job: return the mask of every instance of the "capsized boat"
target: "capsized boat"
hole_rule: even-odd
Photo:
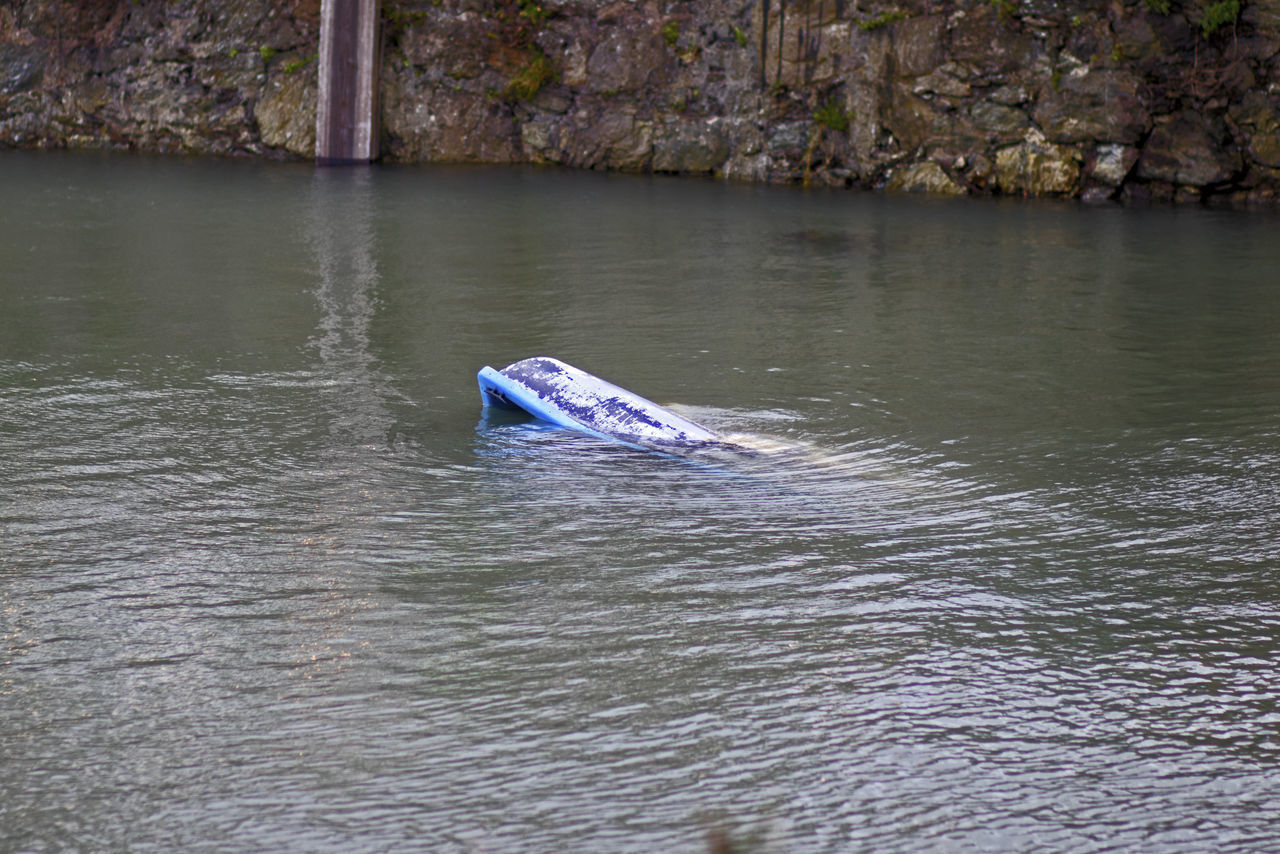
[[[477,375],[483,403],[488,406],[522,410],[540,419],[594,436],[646,448],[695,448],[700,446],[733,444],[715,432],[647,399],[557,359],[539,356],[518,361],[500,370],[485,365]]]

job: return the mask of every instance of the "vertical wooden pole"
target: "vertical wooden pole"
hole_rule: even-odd
[[[320,47],[318,68],[319,84],[316,125],[316,158],[319,163],[367,162],[378,158],[378,120],[379,20],[380,15],[379,0],[322,0]]]

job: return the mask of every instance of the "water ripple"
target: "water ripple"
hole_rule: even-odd
[[[907,201],[538,171],[326,170],[99,160],[30,184],[44,226],[9,217],[11,244],[45,246],[0,279],[0,849],[188,850],[703,851],[709,827],[758,852],[998,850],[1266,851],[1280,822],[1280,695],[1274,687],[1280,608],[1274,581],[1280,513],[1275,288],[1236,273],[1275,269],[1272,226],[1190,210],[1138,214],[1008,204],[965,206],[963,216]],[[632,371],[627,384],[706,404],[679,408],[753,449],[687,455],[648,454],[553,428],[481,418],[473,371],[505,353],[544,351]],[[53,217],[50,194],[78,201]],[[1222,244],[1251,258],[1221,265]],[[6,192],[30,179],[10,168]]]

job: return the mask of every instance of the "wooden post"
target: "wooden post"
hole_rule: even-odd
[[[379,22],[380,13],[379,0],[322,0],[320,46],[318,70],[319,81],[316,126],[316,161],[322,164],[367,162],[378,158],[378,118]]]

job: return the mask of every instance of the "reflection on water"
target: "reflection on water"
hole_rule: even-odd
[[[0,848],[702,851],[707,827],[764,851],[1073,850],[1265,850],[1280,816],[1275,532],[1280,529],[1280,310],[1272,219],[1206,211],[1132,211],[984,201],[964,204],[532,170],[367,170],[22,154],[0,158],[0,178],[15,203],[0,210]],[[754,453],[653,454],[519,418],[482,416],[475,370],[536,353],[562,356],[753,447]]]
[[[387,383],[378,377],[376,360],[370,350],[369,330],[376,304],[378,280],[374,241],[372,172],[360,167],[349,169],[317,169],[314,178],[307,237],[314,254],[318,284],[314,292],[322,314],[312,343],[318,359],[317,373],[330,379],[334,391],[333,404],[338,415],[331,427],[336,447],[384,442],[390,417],[382,403],[380,387]]]
[[[327,437],[321,446],[313,449],[324,461],[323,467],[302,473],[308,484],[298,487],[313,494],[318,525],[336,530],[330,536],[335,542],[348,519],[375,512],[381,497],[374,485],[363,481],[368,456],[385,451],[393,418],[388,406],[391,384],[383,374],[371,347],[370,332],[378,299],[379,277],[376,258],[374,221],[373,172],[367,168],[317,169],[312,178],[303,240],[313,254],[316,283],[313,291],[319,311],[317,325],[304,347],[315,359],[313,373],[322,394],[316,404],[327,420]]]

